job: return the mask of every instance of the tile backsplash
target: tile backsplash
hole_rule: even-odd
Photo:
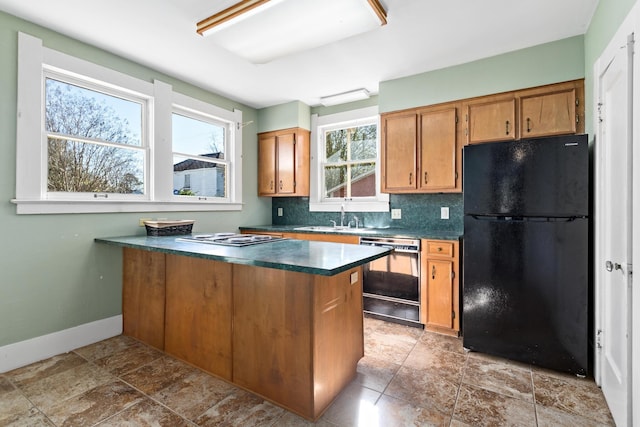
[[[391,212],[347,212],[347,218],[351,221],[354,215],[360,219],[365,227],[393,227],[417,229],[427,229],[431,231],[450,231],[463,232],[463,194],[446,194],[390,194],[390,209],[401,209],[401,219],[391,219]],[[330,225],[332,220],[339,221],[341,215],[337,212],[309,212],[309,197],[292,197],[288,198],[272,198],[272,225]],[[441,219],[441,207],[449,207],[449,220]],[[283,216],[277,216],[278,208],[282,208]]]

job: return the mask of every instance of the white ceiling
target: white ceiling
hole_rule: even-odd
[[[388,24],[371,31],[263,64],[254,64],[215,45],[211,37],[202,37],[195,32],[197,22],[229,6],[239,0],[0,0],[1,10],[49,28],[252,107],[259,108],[298,100],[312,106],[318,105],[320,97],[362,88],[376,94],[379,82],[446,67],[585,33],[599,0],[538,0],[528,1],[502,0],[379,0],[387,11]]]

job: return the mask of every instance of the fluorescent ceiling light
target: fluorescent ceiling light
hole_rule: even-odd
[[[369,98],[369,93],[365,88],[351,91],[333,95],[320,98],[320,101],[323,106],[329,106],[341,104],[354,101],[363,100]]]
[[[378,0],[244,0],[197,23],[197,32],[202,35],[207,35],[216,44],[256,64],[266,63],[281,57],[324,45],[375,29],[386,23],[386,13]]]

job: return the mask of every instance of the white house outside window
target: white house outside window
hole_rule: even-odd
[[[227,198],[227,138],[229,125],[218,121],[213,118],[184,111],[173,112],[172,119],[173,173],[173,194],[180,196],[207,198],[205,197]]]
[[[312,184],[311,188],[310,211],[338,211],[344,206],[347,211],[389,211],[388,195],[380,193],[379,140],[379,119],[376,106],[342,113],[323,116],[312,115],[312,151],[311,178]]]

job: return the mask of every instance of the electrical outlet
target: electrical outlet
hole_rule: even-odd
[[[401,209],[391,209],[391,219],[401,219]]]
[[[278,207],[277,210],[277,215],[278,217],[282,217],[283,215],[283,209],[282,207]]]
[[[149,221],[152,219],[150,218],[140,218],[139,221],[139,225],[140,227],[144,227],[145,226],[144,221]]]
[[[441,219],[449,219],[449,207],[441,207]]]

